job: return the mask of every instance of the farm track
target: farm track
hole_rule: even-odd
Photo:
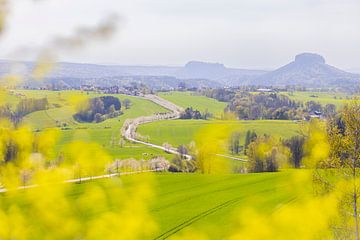
[[[161,209],[164,209],[170,207],[180,204],[181,204],[188,201],[205,196],[211,195],[211,194],[224,192],[229,191],[235,188],[239,188],[245,185],[248,186],[254,185],[265,182],[265,181],[269,181],[269,179],[263,179],[265,180],[258,181],[254,181],[244,182],[241,184],[240,185],[236,184],[231,186],[227,186],[226,188],[216,189],[218,190],[213,190],[206,192],[200,192],[197,194],[191,196],[191,198],[190,198],[187,196],[182,199],[178,199],[178,201],[176,202],[170,203],[167,205],[162,206]],[[156,211],[160,210],[160,208],[156,208],[158,209],[153,209],[151,210],[156,212]],[[184,190],[183,191],[192,189],[193,188],[189,188]],[[218,181],[221,182],[223,181]],[[172,192],[175,193],[177,192]]]
[[[204,218],[222,209],[237,203],[238,202],[246,196],[240,196],[224,202],[196,215],[176,226],[158,236],[153,239],[155,240],[162,239],[166,239],[170,237],[183,229]],[[268,190],[259,191],[256,193],[261,193],[270,191],[273,189],[266,189]]]
[[[166,239],[185,228],[185,227],[189,226],[195,222],[219,210],[230,205],[235,203],[244,197],[239,197],[225,202],[207,210],[185,221],[178,225],[167,231],[155,238],[154,239],[154,240],[161,239]]]
[[[104,179],[122,176],[125,175],[132,175],[136,174],[154,172],[163,171],[163,169],[159,168],[158,169],[150,170],[143,170],[128,172],[123,172],[94,176],[78,178],[70,179],[62,181],[64,182],[52,183],[46,183],[49,184],[56,184],[71,183],[75,183],[79,184],[80,183],[87,182],[95,180]],[[5,193],[9,191],[29,189],[40,187],[43,185],[34,184],[32,185],[20,186],[15,189],[8,190],[8,189],[0,187],[0,193]]]

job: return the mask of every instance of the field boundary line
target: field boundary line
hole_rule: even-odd
[[[143,170],[128,172],[123,172],[107,174],[94,176],[79,178],[69,179],[62,182],[57,182],[59,183],[54,182],[49,184],[69,183],[81,183],[90,181],[95,180],[110,178],[119,176],[128,175],[138,174],[142,173],[157,172],[165,170],[162,168],[156,168],[158,169],[148,170]],[[38,187],[40,187],[43,185],[34,184],[30,185],[20,186],[14,189],[9,190],[5,188],[0,186],[0,193],[5,193],[9,191],[21,190],[30,189]],[[50,185],[48,184],[43,184],[46,185]]]

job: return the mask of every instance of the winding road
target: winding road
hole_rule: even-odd
[[[138,143],[155,148],[160,149],[166,152],[178,155],[181,155],[186,158],[184,159],[191,160],[193,156],[186,154],[182,154],[178,152],[176,148],[166,148],[162,146],[147,142],[136,139],[136,132],[138,125],[163,120],[170,120],[179,119],[181,113],[183,109],[175,104],[160,97],[152,94],[148,94],[138,98],[146,99],[153,102],[171,111],[170,113],[165,113],[157,114],[150,116],[143,116],[133,119],[127,119],[124,124],[121,130],[121,133],[124,138],[132,142]],[[224,158],[231,159],[236,161],[247,162],[247,160],[240,158],[225,155],[221,154],[214,154]]]
[[[138,125],[163,120],[168,120],[179,119],[181,113],[183,109],[175,104],[157,96],[149,94],[150,95],[145,95],[141,98],[151,101],[171,111],[170,113],[161,113],[150,116],[143,116],[133,119],[127,119],[124,124],[121,130],[121,133],[124,138],[132,142],[138,143],[155,148],[160,149],[166,152],[178,155],[182,155],[185,159],[190,160],[192,159],[192,155],[184,154],[179,153],[176,149],[172,148],[166,148],[166,147],[147,142],[136,139],[136,132]]]

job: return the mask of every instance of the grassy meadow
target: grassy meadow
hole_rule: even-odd
[[[74,112],[73,101],[74,96],[83,99],[96,97],[104,95],[92,92],[70,91],[17,90],[10,95],[2,96],[10,101],[13,105],[17,103],[21,97],[34,98],[47,98],[50,104],[50,108],[46,110],[33,112],[24,117],[23,123],[31,127],[35,130],[40,130],[57,127],[64,124],[67,126],[63,129],[58,140],[55,153],[59,153],[65,145],[74,141],[94,142],[98,144],[108,152],[113,158],[122,159],[130,158],[141,159],[149,159],[155,156],[163,155],[168,159],[172,158],[171,154],[167,154],[160,150],[137,144],[126,143],[123,147],[119,147],[120,135],[120,129],[126,119],[129,119],[153,114],[157,112],[166,112],[167,110],[156,104],[147,100],[136,97],[124,95],[111,95],[119,98],[122,101],[127,98],[131,101],[131,106],[129,110],[122,107],[123,114],[121,116],[103,121],[99,123],[81,123],[74,120],[73,116]],[[198,134],[203,128],[212,124],[230,125],[233,131],[241,132],[241,144],[244,144],[246,130],[254,130],[259,135],[266,134],[284,138],[290,137],[296,134],[300,130],[301,124],[290,121],[271,121],[259,120],[255,121],[187,120],[174,120],[172,121],[160,121],[139,126],[138,132],[143,136],[146,136],[150,142],[161,145],[166,141],[175,147],[181,144],[188,144],[195,139]],[[201,111],[207,110],[219,117],[227,104],[213,99],[202,96],[195,95],[190,92],[165,92],[158,95],[182,107],[192,107]],[[325,97],[332,98],[324,94],[320,96],[325,102]],[[297,98],[304,100],[306,95]]]
[[[0,96],[8,101],[13,105],[17,103],[20,99],[19,95],[30,98],[47,98],[51,107],[47,110],[34,112],[25,116],[23,122],[35,129],[39,130],[56,127],[60,124],[66,124],[66,130],[62,130],[56,149],[60,151],[63,146],[70,142],[79,140],[87,142],[95,142],[102,146],[113,158],[126,158],[133,157],[137,159],[148,158],[159,155],[163,155],[167,158],[171,158],[171,155],[165,154],[160,150],[147,147],[136,144],[126,144],[121,149],[118,145],[120,138],[119,130],[126,119],[149,115],[159,112],[166,112],[167,110],[156,104],[147,100],[136,97],[124,95],[111,95],[119,98],[121,102],[126,98],[131,100],[131,105],[130,109],[121,108],[124,114],[116,118],[108,119],[100,123],[79,123],[73,119],[74,109],[72,105],[72,99],[74,96],[82,98],[91,98],[105,95],[92,92],[70,91],[16,90],[13,94],[9,94]],[[266,134],[283,138],[287,138],[297,134],[301,127],[301,124],[291,121],[282,121],[260,120],[251,121],[191,120],[174,120],[170,121],[162,121],[140,125],[138,131],[142,136],[146,136],[150,142],[161,145],[166,141],[175,147],[181,144],[188,144],[195,139],[200,130],[212,124],[222,124],[229,125],[235,131],[240,132],[241,139],[241,144],[244,143],[246,131],[253,130],[259,135]],[[172,102],[184,108],[189,107],[203,111],[207,110],[219,117],[226,106],[226,103],[202,96],[197,95],[192,92],[160,92],[159,96]],[[346,94],[338,93],[312,92],[281,92],[292,99],[303,102],[310,101],[317,101],[324,105],[330,103],[334,103],[339,109],[347,100]]]
[[[157,112],[165,112],[169,111],[150,101],[143,99],[131,96],[119,94],[114,95],[106,94],[99,94],[91,92],[89,93],[77,91],[63,91],[59,92],[55,91],[27,91],[25,90],[21,91],[15,91],[29,98],[41,98],[46,97],[51,105],[57,104],[61,107],[51,108],[47,110],[34,112],[25,116],[24,123],[36,128],[42,129],[56,126],[57,122],[65,123],[75,128],[93,128],[116,127],[121,127],[126,118],[132,119],[141,116],[145,116],[153,114]],[[80,123],[75,121],[72,116],[75,112],[72,105],[72,98],[91,98],[98,97],[101,96],[113,96],[119,98],[120,102],[127,98],[131,101],[131,105],[130,109],[121,108],[124,114],[116,118],[108,119],[100,123]]]
[[[200,111],[200,112],[204,112],[206,109],[216,117],[220,117],[223,112],[225,107],[226,107],[227,103],[217,101],[217,100],[210,98],[204,97],[206,96],[197,95],[193,92],[177,92],[173,91],[175,92],[162,92],[158,93],[159,96],[169,101],[174,103],[179,106],[183,108],[192,107],[192,108]]]
[[[59,123],[66,123],[66,130],[62,130],[56,147],[56,152],[61,152],[62,147],[67,144],[74,141],[80,141],[97,143],[101,146],[114,158],[124,159],[128,158],[143,159],[147,159],[161,155],[170,158],[171,156],[158,149],[148,147],[138,144],[132,144],[128,143],[123,147],[119,147],[120,134],[120,130],[125,120],[143,116],[151,115],[158,112],[167,112],[168,110],[150,101],[136,97],[118,94],[113,96],[117,97],[122,101],[127,98],[131,101],[131,105],[129,109],[122,108],[123,114],[118,117],[109,119],[99,123],[82,123],[78,122],[73,118],[74,108],[72,105],[72,97],[91,98],[107,95],[105,94],[88,93],[79,91],[58,91],[28,90],[17,90],[14,92],[20,94],[24,97],[33,98],[47,98],[51,107],[46,110],[33,112],[25,116],[23,120],[24,124],[29,126],[35,130],[42,130],[48,128],[53,128],[57,127]],[[11,98],[14,105],[21,99],[12,95],[8,95],[7,98]]]
[[[347,102],[351,99],[351,98],[352,97],[345,93],[337,92],[336,93],[330,92],[304,92],[297,91],[293,92],[281,92],[281,94],[287,95],[290,99],[301,102],[306,103],[304,102],[312,101],[319,102],[323,107],[327,104],[333,104],[339,109]]]
[[[199,232],[203,233],[210,239],[223,239],[235,233],[239,217],[243,210],[254,209],[266,215],[270,215],[278,209],[301,199],[302,196],[307,190],[302,189],[301,194],[295,186],[291,176],[291,171],[276,173],[252,174],[241,175],[237,174],[214,175],[202,174],[183,174],[159,173],[151,175],[153,196],[149,201],[150,203],[148,210],[157,227],[146,239],[163,239],[175,237],[180,237],[190,231]],[[126,189],[134,186],[139,178],[137,175],[120,177],[122,182],[122,186]],[[81,190],[82,186],[75,187],[75,194],[71,195],[76,199],[76,192]],[[106,187],[109,180],[101,180]]]
[[[201,129],[212,124],[217,124],[230,126],[231,130],[235,132],[239,132],[241,135],[241,144],[245,142],[246,131],[250,130],[255,132],[259,135],[265,134],[283,138],[288,138],[297,134],[301,130],[302,124],[294,121],[272,120],[262,120],[240,121],[222,121],[218,120],[214,121],[200,120],[173,120],[171,121],[162,121],[146,124],[139,126],[138,131],[142,136],[149,136],[149,141],[160,145],[167,142],[174,146],[177,146],[181,144],[188,144],[194,139]]]

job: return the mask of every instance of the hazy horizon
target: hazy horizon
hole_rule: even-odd
[[[207,62],[221,63],[230,68],[262,69],[267,70],[275,69],[292,61],[297,54],[304,52],[318,53],[325,57],[327,63],[345,70],[360,71],[360,63],[358,59],[360,52],[358,45],[360,39],[360,2],[353,0],[338,1],[332,0],[301,0],[297,2],[281,0],[249,0],[243,1],[227,0],[223,1],[183,0],[166,1],[132,0],[119,2],[114,0],[93,0],[90,5],[86,0],[72,1],[68,0],[58,1],[35,1],[26,0],[11,2],[8,23],[0,41],[0,59],[33,59],[37,52],[58,36],[70,36],[80,27],[92,27],[112,15],[118,16],[118,31],[110,38],[93,42],[80,49],[69,51],[61,49],[56,53],[58,62],[70,62],[123,65],[162,66],[182,66],[192,60]]]

